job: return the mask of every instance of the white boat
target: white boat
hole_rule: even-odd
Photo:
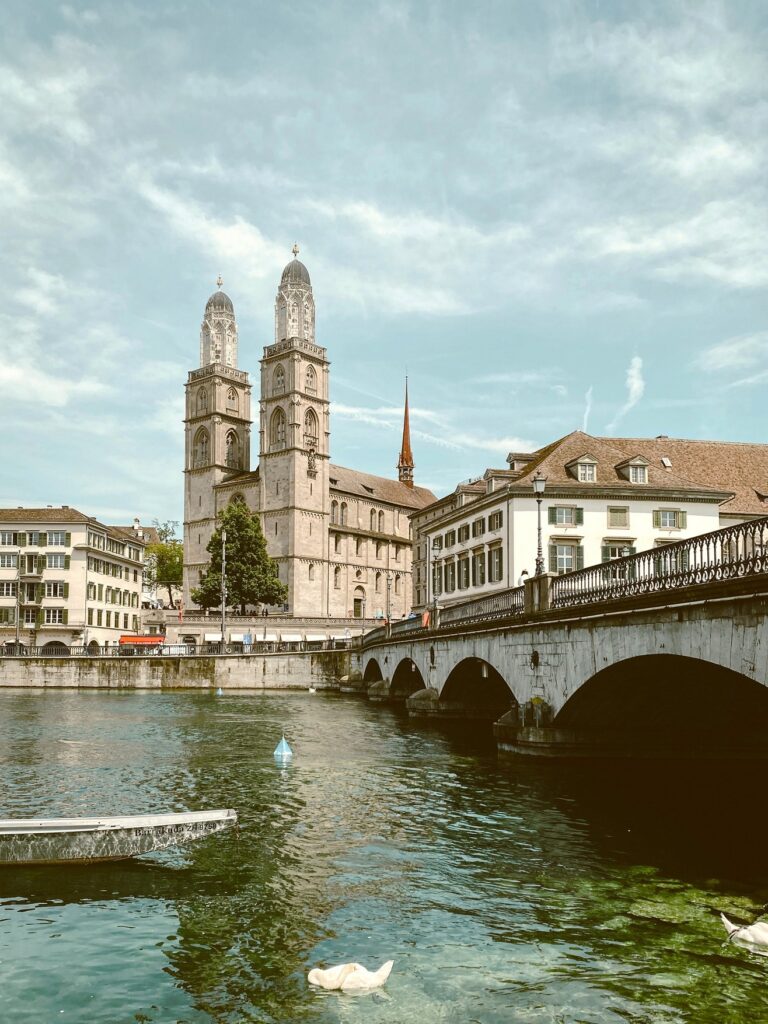
[[[236,824],[238,815],[231,809],[221,810],[111,817],[40,819],[0,819],[0,865],[23,864],[49,864],[121,860],[178,845],[218,832]]]

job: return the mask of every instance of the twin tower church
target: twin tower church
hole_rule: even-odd
[[[338,466],[330,461],[329,363],[326,349],[315,343],[315,306],[310,278],[294,247],[294,257],[282,273],[275,304],[275,341],[262,351],[258,416],[258,454],[252,452],[251,386],[248,372],[238,368],[238,330],[232,300],[220,289],[208,299],[201,328],[199,368],[189,372],[186,387],[184,541],[184,607],[194,607],[190,596],[209,560],[206,548],[216,527],[217,514],[232,500],[241,500],[260,517],[270,555],[277,561],[281,581],[288,585],[287,611],[291,616],[331,618],[401,616],[411,607],[411,558],[409,514],[436,500],[430,491],[414,486],[406,391],[404,426],[397,481]]]

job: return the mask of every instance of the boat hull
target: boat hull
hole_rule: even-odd
[[[0,865],[83,863],[122,860],[186,843],[226,829],[236,824],[237,814],[232,810],[181,814],[130,816],[117,818],[13,820],[0,821]]]

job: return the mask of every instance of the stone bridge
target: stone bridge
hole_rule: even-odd
[[[768,522],[767,518],[674,545],[560,577],[545,575],[529,580],[525,587],[443,610],[438,624],[411,620],[367,634],[359,654],[361,684],[373,700],[403,701],[412,715],[492,721],[499,748],[510,752],[559,756],[662,756],[763,757],[768,755]]]

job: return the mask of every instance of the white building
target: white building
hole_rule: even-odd
[[[145,542],[131,531],[106,525],[68,506],[63,507],[0,509],[0,644],[55,648],[92,644],[100,646],[116,642],[121,634],[138,632]]]
[[[531,576],[536,567],[538,524],[532,479],[539,472],[546,480],[541,509],[544,571],[563,573],[670,543],[768,513],[768,446],[686,441],[661,437],[653,439],[605,439],[576,431],[535,453],[510,453],[507,470],[488,469],[482,477],[460,484],[451,494],[412,515],[414,538],[414,608],[423,609],[437,598],[442,606],[517,586],[524,569]]]

